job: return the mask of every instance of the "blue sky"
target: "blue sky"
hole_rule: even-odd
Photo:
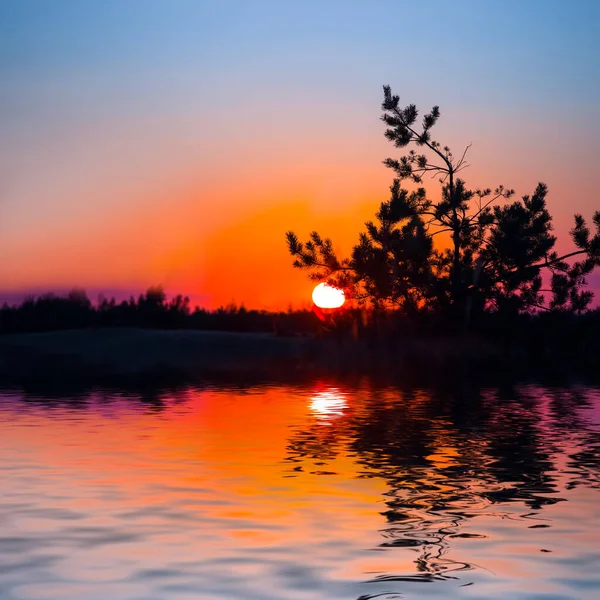
[[[273,190],[285,181],[298,190],[294,201],[306,203],[318,226],[322,211],[338,209],[346,203],[359,224],[364,214],[357,207],[374,200],[390,181],[380,162],[389,153],[378,120],[382,84],[389,83],[407,100],[425,108],[441,105],[440,132],[458,147],[473,141],[473,185],[495,185],[501,181],[527,194],[539,179],[550,183],[550,205],[563,238],[575,210],[588,214],[597,207],[600,85],[600,2],[510,1],[304,1],[54,0],[2,0],[0,7],[0,179],[3,188],[0,251],[11,260],[3,265],[5,285],[12,290],[54,285],[141,286],[165,279],[173,285],[190,285],[192,267],[179,266],[185,251],[200,257],[193,268],[209,273],[216,258],[202,255],[202,245],[231,224],[232,215],[239,215],[240,223],[279,202]],[[148,245],[165,249],[151,258],[130,241],[157,229]],[[106,240],[127,256],[126,267],[106,258]],[[195,292],[214,284],[199,277]],[[41,257],[51,257],[43,271],[38,267]],[[195,218],[199,226],[193,230],[187,224]],[[239,189],[250,190],[242,202]]]

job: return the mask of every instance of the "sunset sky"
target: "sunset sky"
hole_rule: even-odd
[[[384,138],[379,118],[383,83],[424,111],[439,103],[442,115],[435,138],[458,151],[472,143],[467,181],[472,187],[505,184],[521,195],[532,192],[538,180],[549,184],[549,205],[564,250],[574,211],[589,216],[600,207],[600,117],[600,1],[464,1],[303,0],[275,1],[191,0],[1,0],[0,9],[0,292],[4,297],[84,286],[93,298],[100,292],[126,295],[162,283],[168,293],[188,293],[194,302],[211,308],[234,300],[256,308],[278,308],[310,302],[311,283],[291,266],[283,234],[291,228],[304,238],[313,228],[332,237],[341,251],[349,249],[360,227],[386,196],[393,175],[380,162],[395,151]]]

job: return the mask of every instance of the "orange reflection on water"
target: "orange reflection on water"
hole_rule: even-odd
[[[421,390],[321,385],[299,387],[281,386],[240,389],[190,389],[145,398],[97,392],[69,401],[0,396],[0,463],[3,467],[0,520],[3,524],[0,550],[9,561],[0,583],[14,598],[135,598],[146,597],[236,599],[318,598],[339,600],[383,592],[419,595],[411,583],[428,580],[427,593],[446,598],[462,597],[462,584],[473,583],[483,598],[505,598],[535,587],[550,594],[566,588],[573,598],[592,598],[593,565],[600,562],[593,529],[600,524],[600,433],[588,420],[600,403],[596,391],[557,394],[541,388],[522,388],[514,398],[483,390],[474,397],[438,395]],[[548,568],[559,583],[545,579]]]

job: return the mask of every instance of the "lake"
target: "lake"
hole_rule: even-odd
[[[0,399],[0,600],[198,600],[379,600],[435,598],[556,600],[600,598],[600,388],[581,385],[562,386],[466,384],[445,389],[324,380],[298,385],[207,385],[143,391],[97,389],[68,394],[5,390]]]

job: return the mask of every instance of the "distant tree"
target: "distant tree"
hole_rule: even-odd
[[[67,302],[75,306],[79,306],[84,309],[89,310],[92,305],[90,299],[89,299],[85,290],[81,288],[73,288],[68,292],[67,297]]]
[[[389,86],[384,86],[383,120],[387,127],[384,135],[398,148],[412,147],[403,157],[385,159],[384,164],[395,172],[390,198],[381,203],[374,222],[367,222],[349,258],[339,258],[330,239],[313,232],[308,241],[302,243],[293,231],[287,233],[288,248],[294,259],[294,267],[307,270],[313,280],[327,280],[361,302],[398,307],[407,314],[434,309],[461,321],[468,321],[473,313],[488,309],[511,313],[543,309],[582,311],[590,304],[593,294],[585,289],[586,277],[600,262],[600,210],[593,215],[594,230],[592,234],[582,215],[576,215],[571,235],[576,248],[562,257],[555,250],[556,237],[552,234],[552,219],[546,207],[547,187],[540,182],[532,196],[509,202],[515,191],[504,187],[470,190],[458,174],[468,166],[466,161],[469,145],[457,159],[450,149],[432,138],[432,131],[440,116],[439,106],[434,106],[419,125],[417,107],[411,104],[401,109],[399,96],[393,95]],[[402,187],[403,180],[419,185],[427,175],[438,180],[441,190],[434,200],[422,186],[410,191]],[[448,236],[448,244],[440,250],[434,247],[433,238],[439,234]],[[549,272],[549,288],[543,290],[544,272]],[[577,257],[577,262],[566,262]]]
[[[151,310],[160,310],[164,306],[166,299],[166,295],[162,286],[158,285],[149,287],[145,294],[140,295],[138,302],[139,307],[147,307]]]
[[[187,317],[190,313],[190,301],[189,297],[179,294],[170,301],[168,308],[171,313],[179,314]]]

